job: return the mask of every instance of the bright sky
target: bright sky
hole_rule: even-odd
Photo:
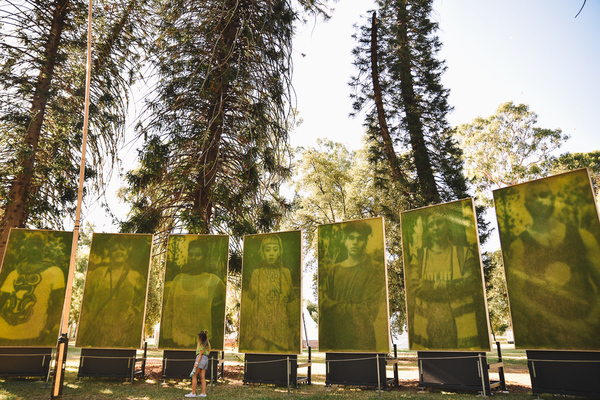
[[[443,45],[439,57],[446,60],[448,69],[443,77],[443,84],[451,90],[449,102],[455,109],[448,119],[452,125],[470,122],[474,117],[491,115],[502,102],[527,103],[539,116],[539,126],[545,128],[560,128],[572,138],[559,152],[584,152],[600,149],[600,140],[596,133],[600,124],[600,23],[600,1],[588,1],[580,15],[574,19],[584,1],[535,0],[523,1],[437,0],[434,4],[434,18],[440,25],[439,36]],[[355,44],[351,37],[354,31],[353,24],[366,22],[374,5],[371,0],[339,0],[329,22],[310,23],[299,28],[294,51],[294,86],[297,96],[297,108],[302,122],[291,135],[292,146],[315,146],[317,138],[325,137],[345,144],[348,148],[357,149],[362,145],[362,119],[347,116],[352,110],[348,83],[354,72],[351,51]],[[106,218],[99,218],[104,211],[98,205],[88,212],[86,220],[95,223],[98,231],[117,231]],[[128,206],[110,200],[113,211],[123,218]],[[125,158],[132,159],[136,152],[130,148]],[[116,176],[112,185],[116,190],[120,185]]]
[[[538,127],[553,129],[559,128],[572,137],[558,152],[586,152],[600,149],[600,139],[597,133],[600,125],[600,1],[588,1],[579,16],[575,18],[584,1],[535,0],[525,1],[437,0],[434,4],[433,19],[441,25],[438,34],[443,46],[438,58],[446,60],[447,70],[443,76],[443,85],[451,90],[449,102],[455,111],[449,115],[449,123],[454,126],[472,121],[475,117],[492,115],[501,103],[509,101],[528,104],[538,115]],[[352,62],[354,24],[364,24],[370,17],[374,2],[365,0],[342,0],[337,3],[331,21],[302,27],[295,44],[294,65],[294,84],[297,94],[299,116],[303,121],[290,138],[294,146],[315,146],[317,138],[325,137],[354,149],[361,147],[363,134],[362,119],[347,117],[352,110],[348,83],[355,72]],[[496,229],[483,249],[492,250],[501,247]],[[485,217],[496,227],[495,215],[490,211]]]
[[[560,150],[575,152],[598,150],[600,141],[595,133],[600,125],[600,23],[600,1],[588,1],[580,15],[574,19],[584,1],[532,0],[528,1],[510,0],[492,2],[476,0],[439,0],[434,3],[434,18],[440,25],[439,37],[443,45],[439,58],[446,60],[447,70],[443,77],[443,84],[452,91],[448,102],[456,109],[448,118],[452,125],[470,122],[474,117],[491,115],[502,102],[527,103],[539,116],[539,126],[545,128],[560,128],[573,138]],[[363,132],[361,118],[352,119],[347,116],[352,111],[348,83],[353,73],[351,50],[356,45],[351,38],[354,23],[363,24],[370,15],[367,11],[373,8],[373,2],[365,0],[341,0],[336,4],[332,19],[326,23],[311,24],[301,28],[295,45],[294,84],[298,99],[298,110],[303,122],[292,135],[292,145],[312,146],[320,136],[341,142],[351,148],[360,148]]]

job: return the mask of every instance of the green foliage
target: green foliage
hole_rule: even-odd
[[[388,266],[388,280],[393,330],[401,332],[405,323],[402,254],[399,214],[405,210],[467,197],[467,182],[463,173],[462,153],[447,121],[447,114],[452,110],[447,100],[450,92],[441,85],[441,76],[445,69],[444,61],[435,58],[442,45],[435,33],[439,26],[430,19],[433,1],[429,0],[377,0],[377,24],[367,23],[361,26],[355,37],[359,45],[353,50],[354,64],[359,72],[350,83],[354,90],[352,95],[354,112],[366,111],[365,126],[367,131],[368,159],[372,182],[372,210],[386,218],[386,238],[389,255]],[[386,153],[386,140],[383,134],[382,117],[388,127],[394,154]],[[482,244],[488,236],[488,224],[478,215],[478,221]],[[394,156],[404,177],[398,180],[390,171]],[[380,85],[382,113],[377,113],[375,83]],[[373,73],[376,58],[377,71]]]
[[[76,265],[73,277],[72,291],[71,304],[69,318],[69,325],[73,325],[74,323],[78,323],[80,312],[86,273],[90,249],[94,226],[88,223],[87,222],[79,232],[78,246],[76,256]]]
[[[296,195],[293,206],[293,211],[287,216],[283,227],[304,230],[304,254],[306,269],[305,274],[313,274],[313,288],[316,298],[316,282],[317,226],[323,224],[386,215],[386,235],[389,301],[394,332],[402,333],[405,321],[405,306],[401,257],[401,249],[398,201],[387,191],[380,191],[375,184],[376,175],[368,158],[368,150],[349,151],[341,144],[319,139],[315,148],[298,149],[294,171],[294,180],[296,184]]]
[[[543,168],[547,171],[548,175],[552,175],[583,168],[587,168],[594,188],[596,193],[596,202],[600,207],[600,193],[598,190],[600,183],[600,151],[593,151],[586,153],[566,153],[559,156],[550,158],[545,162]]]
[[[153,254],[150,269],[147,297],[145,319],[144,325],[145,329],[145,336],[153,336],[155,326],[160,322],[161,316],[163,295],[164,279],[164,274],[166,251],[162,251],[158,246],[153,248]]]
[[[316,148],[298,148],[294,171],[295,175],[293,179],[295,183],[296,197],[294,201],[293,212],[286,221],[286,226],[292,229],[300,229],[304,230],[305,250],[305,262],[312,270],[316,271],[317,229],[318,224],[330,223],[375,216],[370,207],[369,197],[373,190],[372,185],[372,177],[366,168],[365,159],[360,159],[356,152],[349,151],[341,144],[318,138]]]
[[[314,322],[318,324],[318,304],[308,300],[303,301],[305,302],[306,308],[309,313],[310,317],[314,320]]]
[[[441,76],[445,69],[444,62],[435,58],[442,45],[435,33],[439,26],[428,17],[432,11],[432,0],[401,1],[397,0],[378,0],[377,5],[377,45],[378,73],[384,111],[398,161],[408,180],[408,187],[393,187],[387,163],[389,157],[384,152],[378,115],[372,106],[375,100],[373,86],[371,43],[372,27],[370,23],[363,25],[355,36],[358,45],[354,50],[354,64],[358,70],[358,75],[352,78],[351,85],[355,91],[353,95],[355,112],[367,110],[365,124],[368,133],[370,149],[370,159],[374,167],[378,166],[377,183],[380,188],[390,190],[397,199],[404,204],[403,210],[466,197],[467,187],[462,171],[461,151],[451,133],[446,116],[452,110],[447,101],[449,90],[441,86]],[[434,181],[432,188],[428,179]]]
[[[455,131],[455,135],[459,141],[464,153],[466,175],[475,185],[478,202],[487,206],[491,206],[491,190],[541,177],[545,175],[543,167],[551,158],[551,152],[559,148],[568,138],[559,128],[554,130],[536,127],[538,115],[530,110],[528,105],[523,104],[515,105],[512,101],[500,105],[495,114],[487,118],[476,117],[471,123],[459,126]]]
[[[486,252],[482,254],[482,259],[484,267],[484,275],[486,284],[487,302],[491,328],[494,339],[499,335],[503,334],[511,325],[510,314],[508,302],[508,294],[506,288],[506,284],[501,250],[497,250],[492,252]]]
[[[239,239],[246,234],[274,230],[288,206],[278,193],[281,182],[290,176],[288,142],[288,131],[291,121],[290,60],[293,25],[298,16],[289,3],[284,1],[238,2],[234,1],[183,2],[174,0],[159,3],[153,33],[155,41],[149,51],[157,82],[148,98],[146,116],[138,126],[138,131],[144,142],[139,154],[139,167],[125,175],[127,187],[121,193],[132,206],[131,213],[121,227],[121,231],[166,233],[177,227],[191,233],[227,233],[238,239],[233,241],[234,252],[241,252]],[[239,263],[233,262],[230,267],[238,271]]]
[[[62,229],[65,217],[74,215],[77,194],[83,128],[88,3],[80,0],[56,0],[52,1],[31,0],[7,4],[0,9],[0,179],[0,216],[2,220],[0,235],[0,254],[10,226]],[[95,49],[92,62],[88,144],[85,177],[87,185],[83,193],[102,195],[105,173],[109,174],[117,158],[117,150],[124,131],[128,100],[127,92],[140,66],[135,44],[145,38],[140,32],[143,26],[144,0],[133,0],[116,3],[102,0],[94,2],[94,21],[93,25]]]

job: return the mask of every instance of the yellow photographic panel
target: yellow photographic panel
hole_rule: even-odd
[[[385,353],[389,352],[389,312],[387,290],[387,273],[385,255],[385,243],[383,218],[373,218],[318,226],[318,277],[319,305],[319,352],[374,352]]]
[[[159,349],[196,349],[198,332],[206,330],[212,350],[222,351],[224,344],[226,292],[228,261],[229,235],[170,235],[168,244],[159,343]]]
[[[83,296],[76,343],[76,347],[113,348],[140,348],[142,340],[145,309],[152,244],[152,235],[146,234],[93,234]]]
[[[73,232],[65,232],[40,230],[16,229],[12,228],[10,232],[0,275],[0,346],[5,347],[19,346],[32,347],[56,347],[64,302],[73,236]]]
[[[600,225],[591,183],[586,168],[493,191],[500,236],[516,347],[528,349],[587,350],[600,350]]]
[[[409,211],[401,213],[404,272],[406,294],[409,338],[409,346],[411,350],[474,351],[490,351],[489,325],[474,206],[471,198]]]
[[[302,297],[301,293],[302,281],[302,231],[289,231],[245,236],[242,272],[242,292],[240,316],[239,351],[245,353],[299,354],[301,350],[301,311]]]

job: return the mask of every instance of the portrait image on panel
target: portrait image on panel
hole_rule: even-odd
[[[55,346],[58,338],[65,295],[73,236],[72,232],[18,229],[13,228],[10,232],[0,275],[0,347],[19,346]]]
[[[82,302],[76,343],[77,347],[114,348],[140,348],[142,337],[152,242],[152,235],[138,234],[93,234]]]
[[[409,211],[401,213],[404,271],[408,322],[409,344],[410,350],[481,351],[490,351],[489,323],[480,255],[475,212],[472,198]]]
[[[383,221],[381,217],[318,226],[318,267],[319,321],[319,351],[336,352],[389,352],[389,315],[387,289],[387,274],[385,258],[385,244]]]
[[[301,317],[302,231],[290,231],[265,234],[249,235],[244,237],[244,247],[242,273],[242,291],[240,317],[239,351],[245,353],[278,353],[299,354],[301,345]]]
[[[520,348],[570,350],[600,350],[600,225],[591,183],[586,169],[582,169],[501,189],[494,191],[494,196],[516,346]]]
[[[165,279],[159,341],[159,347],[163,349],[196,349],[198,332],[206,331],[212,350],[223,350],[224,340],[226,291],[229,237],[225,235],[171,235],[169,239],[165,272]]]

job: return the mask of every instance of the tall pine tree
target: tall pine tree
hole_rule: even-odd
[[[400,196],[405,199],[410,208],[466,197],[467,185],[462,173],[461,152],[451,134],[446,115],[452,110],[447,101],[450,92],[441,85],[441,76],[445,69],[444,62],[435,58],[442,45],[435,33],[438,27],[430,18],[433,0],[378,0],[377,4],[379,17],[374,14],[371,22],[361,27],[356,37],[359,44],[354,50],[355,64],[359,72],[352,80],[351,84],[355,91],[353,95],[355,112],[366,111],[366,125],[370,141],[373,160],[386,160],[389,169],[381,172],[381,180],[389,186],[394,185]],[[395,164],[402,173],[399,179]]]
[[[320,13],[322,4],[316,1],[298,1],[299,7],[287,0],[211,0],[200,2],[166,0],[159,5],[155,32],[156,45],[151,53],[156,79],[147,108],[146,117],[139,126],[139,134],[145,140],[139,154],[140,166],[126,175],[127,187],[123,194],[133,207],[127,221],[122,224],[122,231],[169,233],[175,229],[193,233],[227,233],[239,238],[246,234],[270,230],[276,226],[287,206],[279,194],[279,186],[290,174],[290,156],[288,150],[288,132],[293,121],[291,81],[291,50],[294,25],[301,16],[294,8]]]
[[[404,306],[402,253],[399,226],[399,213],[405,210],[467,197],[467,182],[463,174],[462,153],[453,137],[447,116],[452,109],[448,103],[449,90],[441,85],[441,76],[445,69],[444,62],[436,58],[442,45],[435,33],[438,27],[430,18],[433,0],[377,0],[377,8],[369,22],[363,25],[355,36],[359,44],[354,50],[354,64],[358,70],[357,76],[352,78],[354,113],[364,112],[367,137],[370,147],[370,161],[376,172],[376,186],[384,193],[381,197],[387,204],[382,206],[388,225],[388,249],[393,255],[388,263],[390,282],[390,307],[396,331],[402,331],[405,313]],[[482,240],[487,236],[487,223],[479,217],[480,232],[484,233]]]
[[[88,2],[79,0],[26,0],[18,2],[10,2],[0,8],[0,154],[0,257],[4,250],[10,227],[62,228],[64,219],[74,214],[74,204],[76,199],[82,135],[87,31]],[[139,66],[136,47],[145,12],[143,0],[132,0],[116,3],[108,1],[95,1],[94,20],[94,47],[92,77],[88,158],[85,176],[97,191],[102,191],[104,166],[110,167],[116,161],[119,140],[122,136],[127,108],[127,90]]]

